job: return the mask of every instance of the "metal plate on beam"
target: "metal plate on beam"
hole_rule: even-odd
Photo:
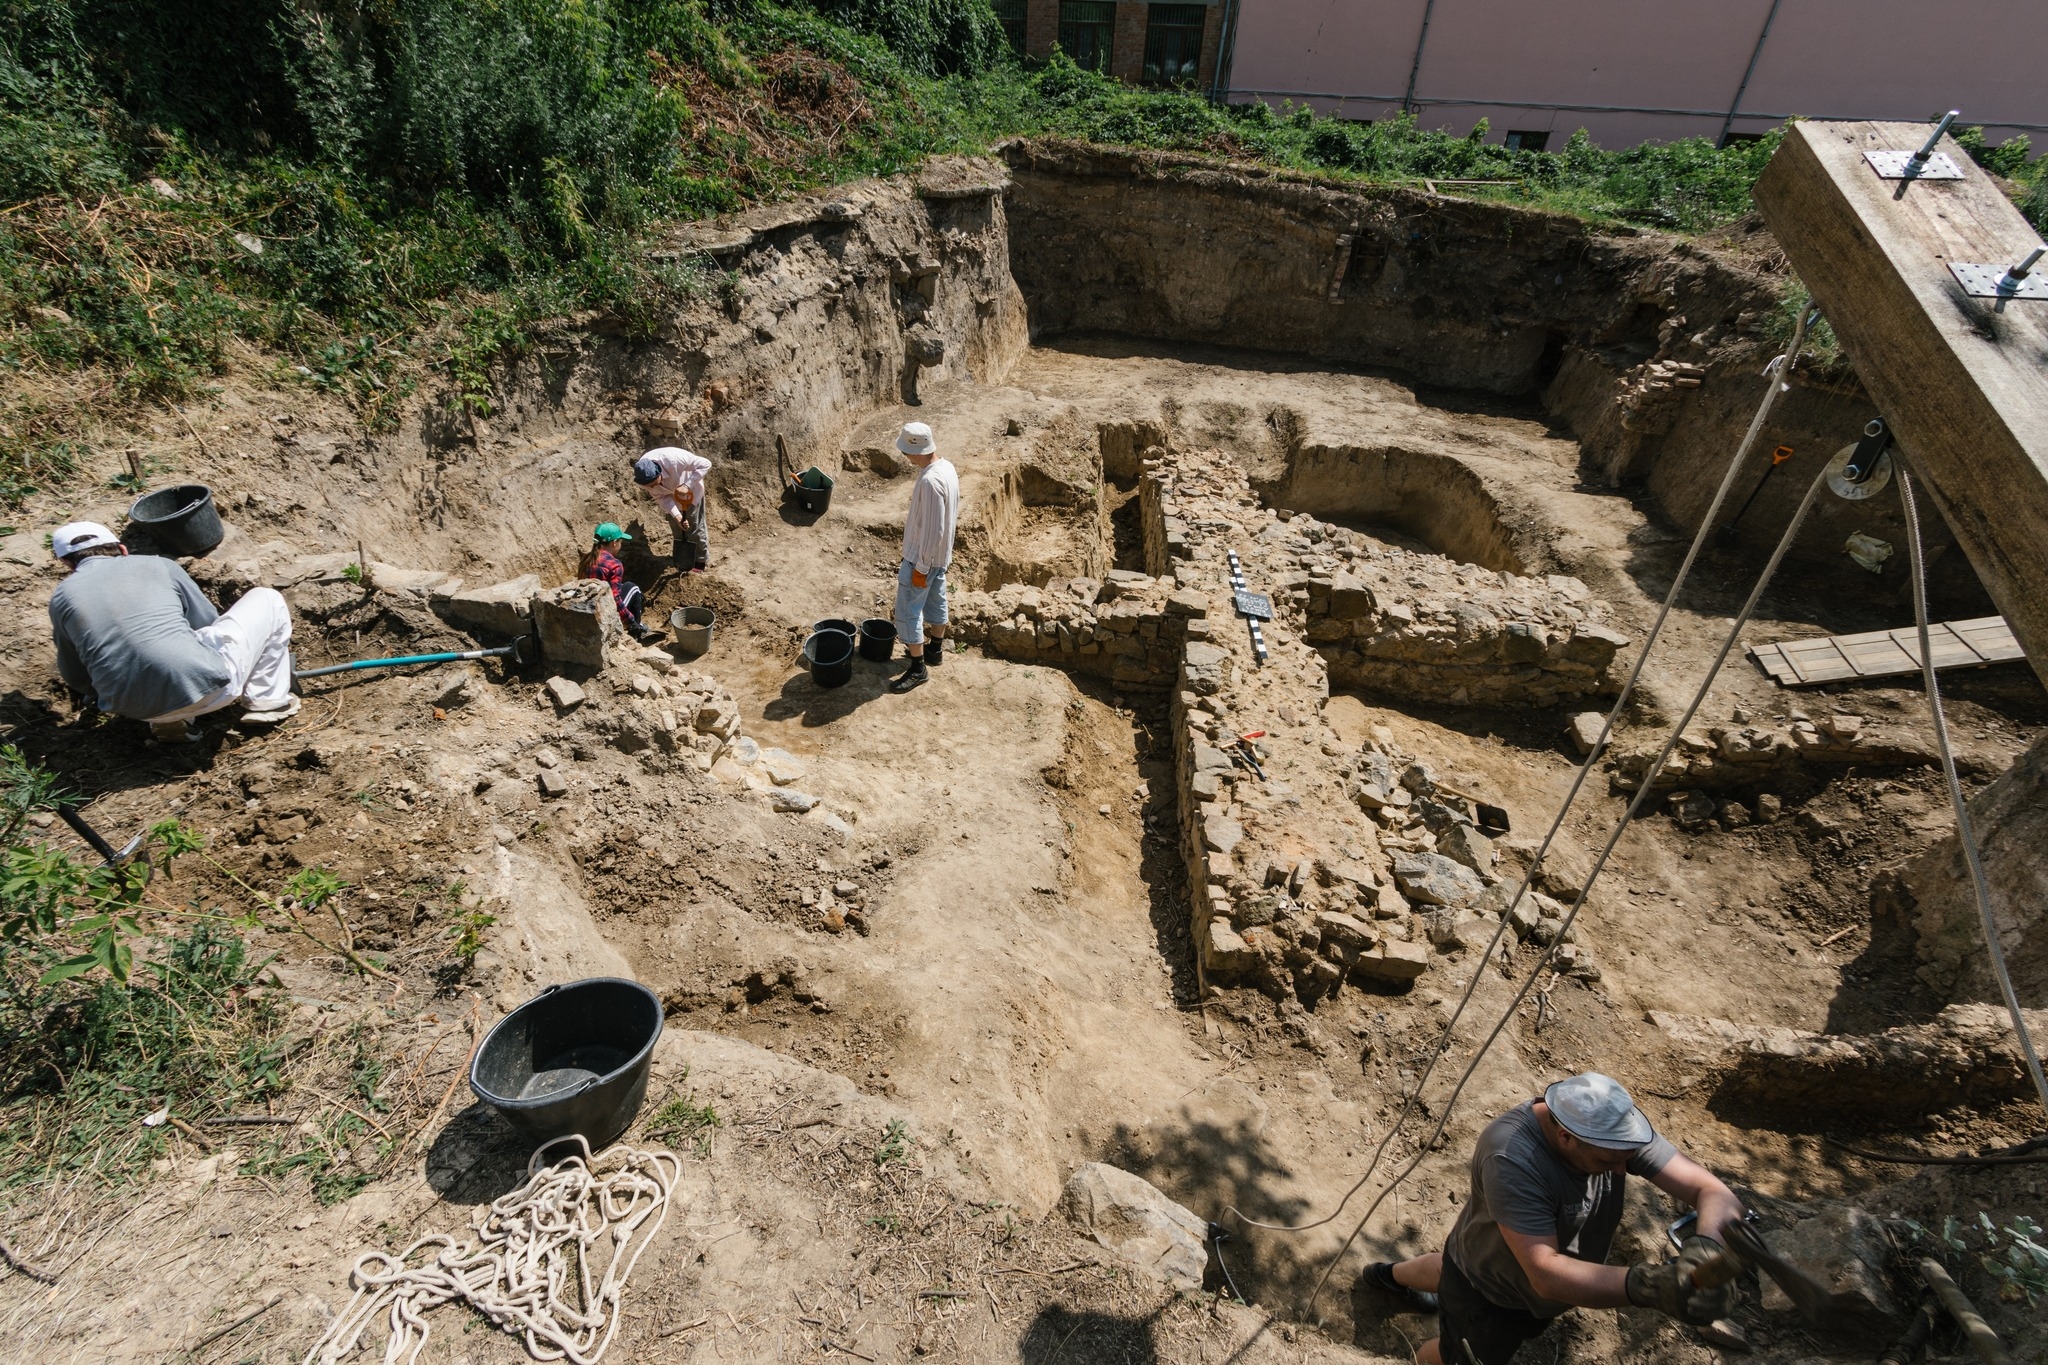
[[[1913,151],[1896,150],[1892,151],[1867,151],[1863,154],[1867,162],[1880,178],[1892,180],[1961,180],[1965,175],[1945,153],[1933,153],[1924,165],[1913,170]]]
[[[1267,621],[1273,619],[1273,608],[1270,596],[1243,590],[1234,590],[1235,609],[1239,615],[1257,621]]]
[[[1949,268],[1965,292],[1972,297],[1996,299],[2009,298],[2035,300],[2048,300],[2048,272],[2037,267],[2024,278],[2009,285],[2004,284],[2010,267],[2006,265],[1950,262]]]

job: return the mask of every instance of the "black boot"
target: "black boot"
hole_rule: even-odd
[[[924,659],[928,668],[935,668],[943,662],[944,640],[939,637],[928,635],[924,647]]]
[[[929,676],[925,660],[920,657],[911,657],[905,671],[888,685],[890,692],[898,694],[906,693],[927,681]]]
[[[1392,1275],[1392,1263],[1381,1262],[1368,1264],[1360,1277],[1367,1284],[1402,1301],[1413,1310],[1426,1314],[1439,1313],[1439,1299],[1435,1293],[1414,1289],[1399,1283]]]

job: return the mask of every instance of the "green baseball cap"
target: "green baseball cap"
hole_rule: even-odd
[[[614,522],[606,522],[597,525],[594,531],[594,539],[601,542],[631,541],[633,538]]]

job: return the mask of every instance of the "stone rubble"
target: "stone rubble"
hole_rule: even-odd
[[[1472,798],[1441,788],[1429,768],[1398,755],[1384,727],[1362,750],[1347,749],[1320,720],[1332,680],[1449,702],[1539,706],[1610,690],[1609,667],[1628,640],[1601,623],[1602,608],[1576,579],[1518,577],[1390,547],[1343,528],[1264,508],[1240,466],[1222,454],[1151,448],[1142,457],[1139,492],[1145,568],[960,595],[952,605],[956,634],[1001,658],[1049,663],[1135,691],[1167,690],[1176,754],[1180,838],[1189,873],[1190,914],[1205,984],[1251,984],[1279,997],[1328,994],[1348,980],[1398,987],[1422,975],[1436,952],[1457,954],[1485,945],[1506,916],[1517,942],[1554,943],[1564,907],[1533,892],[1513,907],[1494,895],[1500,853]],[[1276,618],[1264,627],[1270,657],[1261,665],[1229,591],[1227,551],[1237,552],[1250,589],[1272,596]],[[1600,976],[1591,954],[1570,943],[1558,969],[1591,981]]]

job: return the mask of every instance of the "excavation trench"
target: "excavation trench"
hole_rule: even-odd
[[[257,435],[284,398],[253,392],[223,418],[213,481],[236,533],[197,573],[220,594],[280,582],[299,610],[306,663],[420,641],[498,639],[472,598],[523,573],[556,582],[602,519],[635,535],[626,563],[655,604],[710,603],[721,623],[703,658],[666,662],[620,647],[610,667],[401,675],[315,689],[305,735],[271,751],[222,747],[212,773],[150,771],[109,805],[180,796],[255,871],[327,864],[366,889],[433,870],[461,878],[499,923],[447,983],[502,1011],[553,979],[624,972],[660,990],[674,1028],[741,1039],[838,1077],[905,1119],[919,1162],[964,1192],[1044,1215],[1079,1162],[1120,1163],[1234,1233],[1229,1265],[1248,1296],[1292,1316],[1349,1223],[1293,1238],[1230,1222],[1229,1209],[1283,1223],[1331,1207],[1388,1128],[1465,986],[1481,981],[1457,1042],[1475,1045],[1513,986],[1478,954],[1482,882],[1512,884],[1571,778],[1566,718],[1605,705],[1680,555],[1705,454],[1740,432],[1776,283],[1705,253],[1517,211],[1395,191],[1356,193],[1043,143],[677,232],[734,283],[643,342],[567,329],[498,377],[503,411],[471,437],[430,410],[397,433],[365,436],[305,400],[288,444]],[[1437,1246],[1466,1191],[1465,1154],[1483,1119],[1579,1066],[1632,1077],[1652,1118],[1703,1160],[1788,1199],[1866,1188],[1871,1174],[1822,1146],[1830,1090],[1778,1054],[1765,1083],[1726,1030],[1937,1027],[1911,929],[1869,909],[1872,859],[1926,847],[1944,825],[1910,694],[1873,686],[1828,702],[1858,720],[1799,731],[1789,698],[1740,664],[1719,681],[1676,776],[1628,769],[1711,649],[1750,564],[1740,540],[1671,620],[1670,649],[1538,888],[1566,900],[1632,780],[1662,785],[1582,916],[1571,962],[1483,1062],[1438,1151],[1366,1232],[1374,1256]],[[951,650],[924,689],[895,697],[879,663],[826,690],[797,667],[809,622],[890,614],[910,478],[892,433],[925,420],[962,475]],[[1831,511],[1802,543],[1798,586],[1767,598],[1759,633],[1810,634],[1896,622],[1895,582],[1837,565],[1847,514]],[[628,461],[658,443],[711,456],[712,572],[679,578]],[[2008,763],[2043,718],[2032,689],[1985,683],[1959,700],[1987,774]],[[1312,1313],[1339,1339],[1393,1354],[1420,1328],[1340,1275]],[[427,1160],[434,1188],[457,1203],[487,1199],[476,1154],[505,1144],[479,1110]],[[1572,1340],[1591,1358],[1681,1359],[1686,1346],[1629,1316],[1583,1315]],[[829,514],[806,517],[779,499],[776,440],[838,481]],[[1817,452],[1858,397],[1815,393],[1793,406],[1784,440]],[[1227,592],[1230,551],[1275,609],[1261,662]],[[2012,1121],[2001,1091],[1939,1121],[1987,1140]],[[363,589],[340,571],[358,538],[374,560],[420,572]],[[1454,825],[1464,797],[1506,810],[1513,833],[1495,841]],[[744,1299],[768,1282],[742,1259],[702,1273]],[[1476,894],[1430,890],[1401,866],[1427,854]],[[1649,1253],[1663,1209],[1633,1207],[1622,1252]],[[110,766],[104,738],[49,739],[77,767]],[[1651,365],[1698,363],[1702,386],[1652,389]],[[362,913],[398,945],[412,924],[381,899]],[[1755,535],[1782,514],[1791,480],[1760,498]],[[1541,940],[1514,932],[1507,965],[1525,970]],[[286,479],[317,448],[328,457],[311,486]]]

